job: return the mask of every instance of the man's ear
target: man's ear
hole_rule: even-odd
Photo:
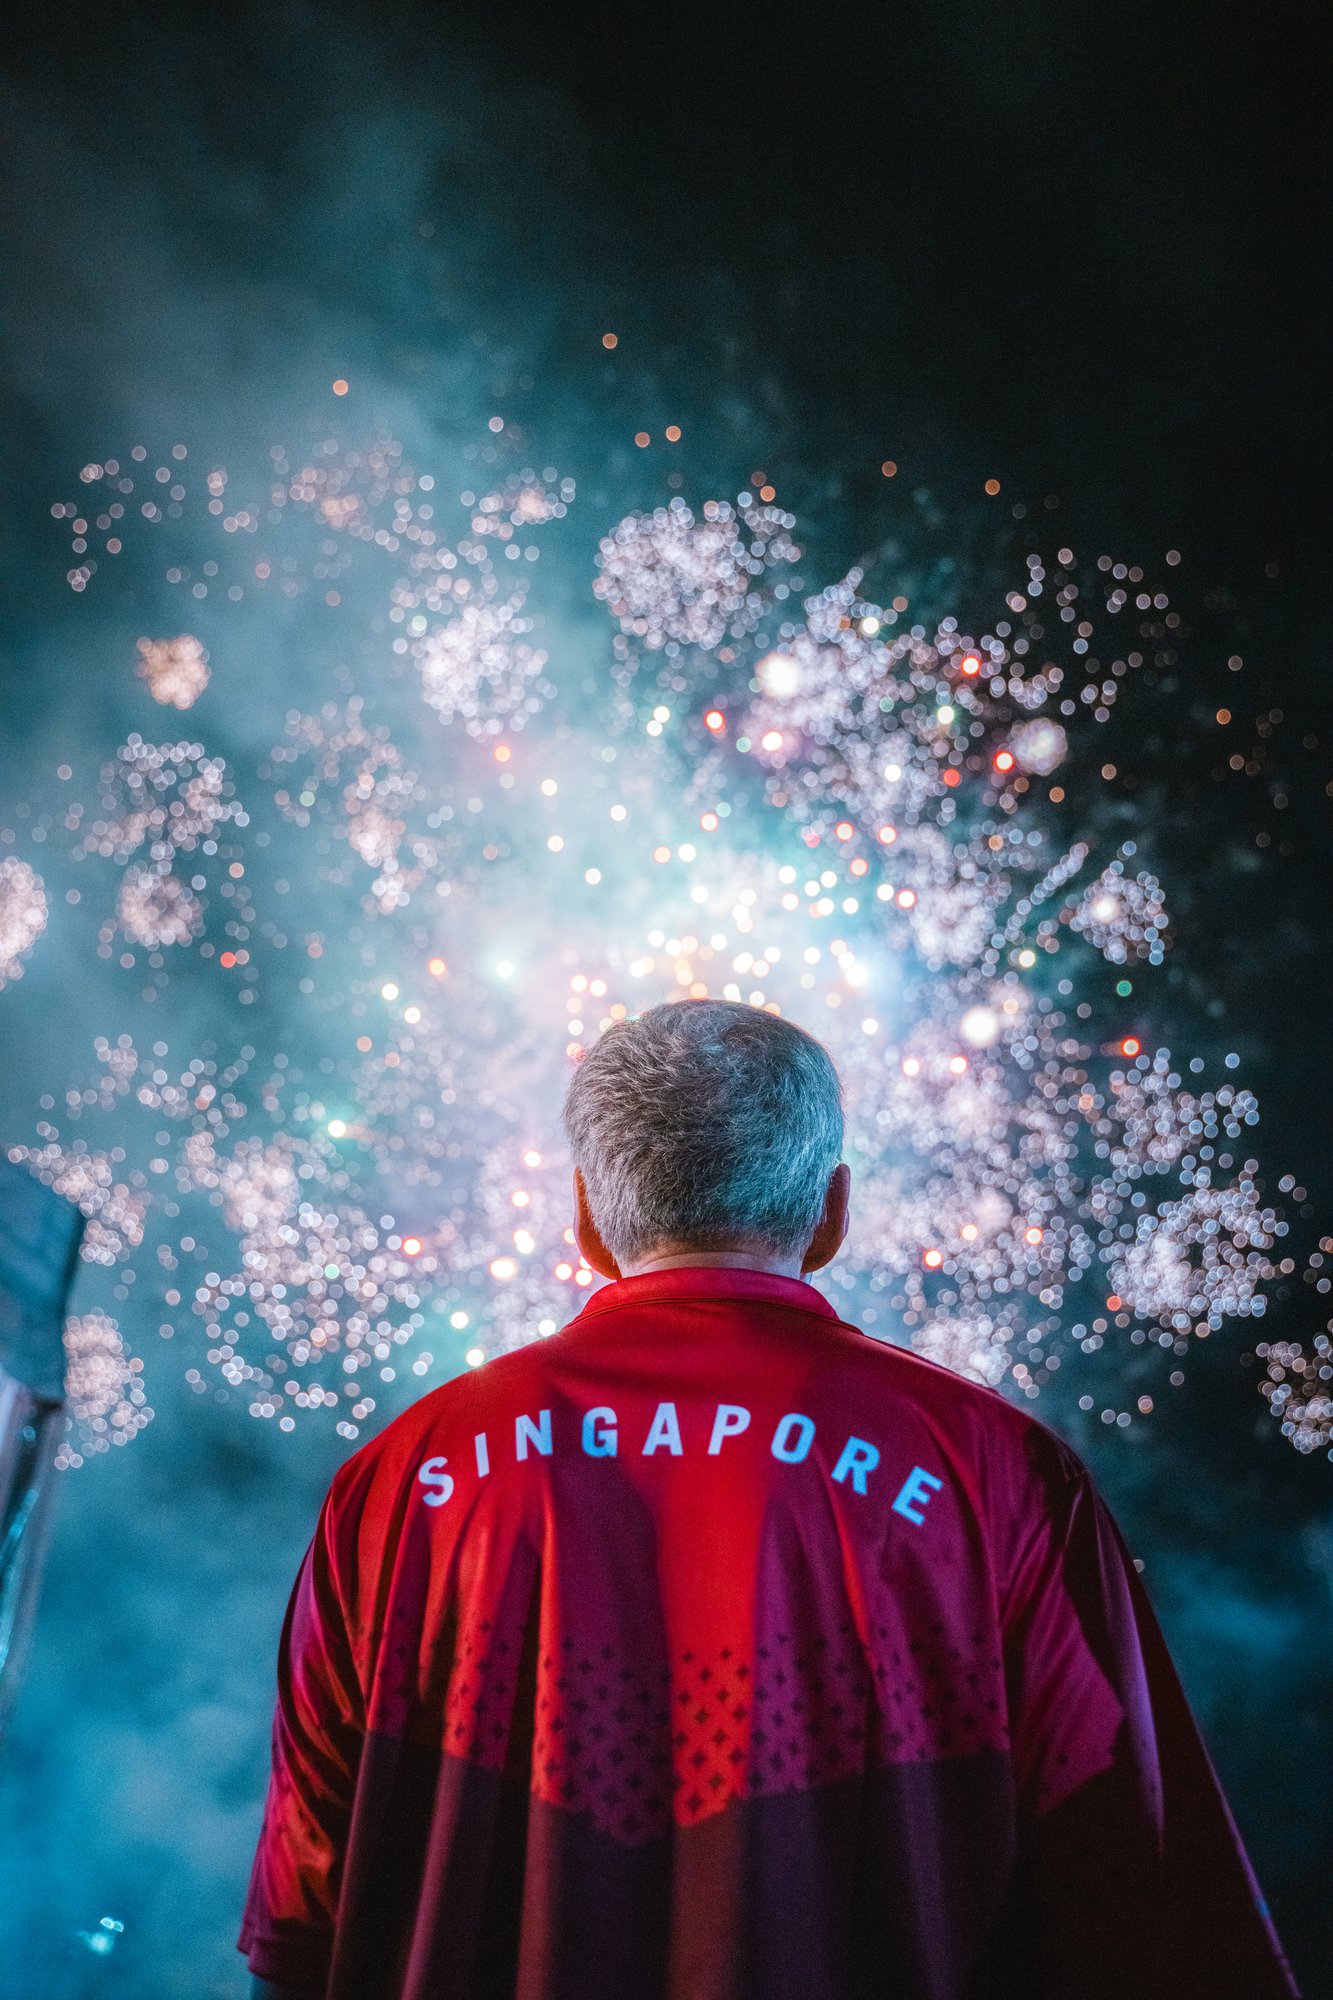
[[[581,1171],[574,1169],[575,1223],[574,1228],[576,1243],[585,1262],[601,1276],[611,1279],[620,1279],[621,1272],[614,1258],[604,1242],[592,1216]]]
[[[809,1242],[802,1261],[802,1272],[807,1273],[827,1265],[837,1253],[847,1233],[849,1208],[850,1168],[841,1162],[835,1169],[829,1181],[823,1213]]]

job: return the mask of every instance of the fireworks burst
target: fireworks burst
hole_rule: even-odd
[[[63,1468],[81,1465],[85,1458],[129,1441],[153,1419],[141,1382],[142,1362],[127,1356],[120,1331],[113,1318],[99,1310],[69,1317],[64,1330],[66,1396],[72,1432],[59,1447],[56,1463]]]
[[[1169,927],[1160,885],[1155,877],[1143,870],[1129,878],[1119,862],[1111,864],[1085,892],[1067,916],[1071,928],[1085,937],[1112,964],[1123,964],[1141,959],[1160,964],[1164,953],[1163,935]]]
[[[207,686],[210,678],[207,651],[197,639],[187,634],[172,639],[158,640],[141,639],[136,643],[140,658],[138,671],[156,701],[182,710],[190,708]]]
[[[23,1157],[85,1210],[93,1263],[156,1262],[169,1337],[195,1331],[187,1377],[287,1429],[317,1411],[354,1439],[404,1362],[428,1375],[436,1336],[469,1338],[469,1362],[563,1324],[592,1280],[571,1239],[565,1152],[552,1124],[568,1068],[607,1025],[663,999],[714,994],[794,1016],[827,1042],[844,1076],[859,1220],[827,1282],[848,1317],[967,1376],[1028,1398],[1099,1351],[1119,1357],[1106,1421],[1126,1425],[1152,1407],[1151,1380],[1232,1319],[1261,1314],[1286,1230],[1242,1144],[1258,1106],[1238,1084],[1192,1088],[1142,1022],[1116,1027],[1105,967],[1151,973],[1172,942],[1162,889],[1130,840],[1054,839],[1053,778],[1122,697],[1128,676],[1180,639],[1168,596],[1131,565],[1033,553],[984,631],[951,613],[914,621],[904,589],[874,592],[863,568],[812,588],[791,515],[752,496],[631,513],[601,536],[590,588],[611,621],[590,702],[558,690],[526,536],[566,518],[574,482],[529,466],[464,493],[453,534],[435,483],[384,441],[360,452],[325,444],[303,465],[274,448],[268,480],[185,479],[183,452],[155,476],[180,511],[199,494],[220,551],[195,594],[277,589],[383,634],[380,677],[311,713],[296,710],[252,782],[197,742],[156,745],[132,735],[105,768],[96,806],[69,810],[70,853],[121,865],[116,924],[165,979],[164,948],[218,972],[244,965],[257,927],[317,1032],[304,1068],[283,1048],[169,1055],[167,1041],[99,1040],[96,1078],[65,1093],[65,1119],[114,1116],[118,1146],[98,1149],[44,1121]],[[1270,1343],[1264,1390],[1285,1434],[1304,1452],[1329,1441],[1329,1361],[1323,1333],[1311,1351]],[[0,864],[0,965],[12,968],[46,920],[40,881],[13,859]],[[142,670],[158,698],[188,706],[208,675],[201,642],[141,642]],[[182,856],[221,875],[233,907],[225,952],[204,935],[206,876],[177,872]],[[254,809],[274,882],[254,889],[234,841]],[[272,900],[294,891],[324,918],[296,937]],[[84,483],[126,490],[123,465],[87,467]],[[170,534],[173,516],[144,507],[136,535]],[[96,574],[83,513],[78,579],[82,591]],[[172,555],[168,583],[197,575]]]
[[[246,817],[235,798],[224,760],[207,755],[201,743],[149,744],[133,733],[103,770],[102,815],[91,822],[75,850],[77,854],[96,854],[124,862],[148,842],[151,860],[169,864],[175,854],[189,852],[215,838],[226,823],[246,824]]]
[[[47,926],[48,904],[42,879],[26,862],[10,857],[0,860],[0,987],[22,976],[24,959]]]
[[[714,650],[727,635],[740,636],[756,629],[767,602],[754,583],[770,569],[799,560],[799,552],[789,538],[795,519],[772,507],[752,508],[739,517],[728,503],[706,502],[701,522],[680,498],[648,515],[632,513],[601,541],[595,591],[617,618],[622,632],[654,650],[671,646]]]
[[[150,948],[188,944],[197,936],[202,926],[202,909],[197,897],[166,869],[158,867],[129,867],[123,876],[117,902],[117,919],[126,938]]]
[[[1284,1341],[1259,1344],[1255,1352],[1266,1365],[1266,1378],[1259,1386],[1284,1434],[1302,1455],[1329,1448],[1333,1438],[1333,1341],[1327,1331],[1314,1337],[1310,1356],[1299,1343]]]
[[[521,635],[531,631],[531,621],[522,615],[524,598],[520,594],[503,601],[464,604],[447,623],[430,628],[414,647],[424,698],[446,724],[461,716],[471,734],[498,735],[504,728],[519,729],[555,691],[542,675],[548,659],[544,651],[529,645]]]
[[[57,1193],[77,1205],[89,1223],[82,1239],[81,1255],[86,1261],[110,1267],[133,1252],[143,1242],[147,1197],[137,1188],[133,1189],[117,1179],[112,1157],[90,1150],[82,1140],[65,1147],[53,1137],[37,1148],[12,1147],[9,1157],[16,1163],[24,1161]]]

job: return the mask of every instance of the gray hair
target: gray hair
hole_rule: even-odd
[[[617,1263],[634,1262],[665,1242],[714,1251],[740,1242],[766,1246],[783,1257],[804,1250],[822,1214],[829,1180],[843,1147],[843,1117],[839,1076],[825,1047],[794,1024],[750,1005],[705,999],[665,1003],[610,1027],[580,1061],[567,1092],[562,1119],[597,1228]]]

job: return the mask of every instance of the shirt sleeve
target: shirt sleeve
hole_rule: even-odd
[[[1008,1920],[1008,1962],[1025,1965],[1024,1999],[1096,2000],[1133,1993],[1137,2000],[1290,2000],[1297,1990],[1139,1576],[1114,1521],[1081,1465],[1063,1451],[1049,1486],[1047,1505],[1009,1580],[1004,1620],[1019,1825],[1019,1877]]]
[[[363,1736],[364,1708],[336,1569],[336,1484],[323,1506],[316,1533],[304,1558],[288,1606],[279,1649],[277,1702],[272,1730],[272,1766],[263,1823],[250,1881],[239,1944],[254,1974],[272,1982],[323,1989],[331,1954],[341,1873]]]

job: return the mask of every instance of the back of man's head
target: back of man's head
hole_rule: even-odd
[[[813,1037],[779,1017],[744,1004],[698,999],[665,1004],[610,1028],[581,1060],[567,1093],[563,1122],[599,1233],[619,1264],[632,1263],[666,1244],[714,1251],[743,1243],[786,1255],[802,1252],[820,1218],[844,1137],[840,1085],[831,1057]]]

